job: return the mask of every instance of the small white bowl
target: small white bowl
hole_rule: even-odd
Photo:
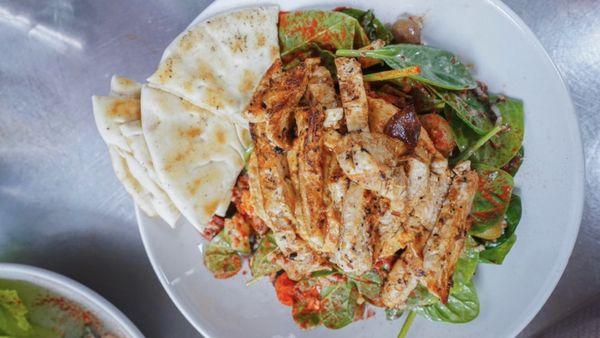
[[[0,279],[12,280],[28,282],[65,298],[75,303],[93,314],[105,328],[117,337],[130,338],[143,338],[144,336],[128,318],[114,306],[98,294],[85,286],[73,280],[66,277],[50,271],[26,265],[6,263],[0,263]]]

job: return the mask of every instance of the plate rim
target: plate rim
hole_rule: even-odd
[[[548,52],[528,25],[510,7],[500,0],[480,0],[493,6],[502,14],[512,21],[515,26],[520,30],[526,40],[531,44],[536,52],[550,64],[558,78],[561,89],[566,96],[569,109],[568,116],[571,120],[573,131],[573,152],[576,169],[581,174],[574,184],[574,203],[573,207],[574,215],[568,236],[563,243],[556,268],[549,273],[545,283],[541,286],[544,291],[536,295],[530,304],[532,308],[518,325],[514,326],[510,336],[515,337],[534,319],[556,288],[570,260],[580,229],[583,215],[585,192],[585,161],[580,122],[569,89],[566,84],[563,74],[552,59]],[[149,249],[149,242],[142,225],[139,208],[135,206],[136,221],[140,233],[144,248],[154,271],[161,284],[171,300],[180,312],[193,327],[205,337],[211,338],[215,335],[210,333],[193,318],[170,286],[158,263],[156,258]],[[198,17],[210,10],[225,0],[215,0],[198,13]],[[273,2],[257,0],[254,6],[267,5],[272,5]],[[247,5],[242,5],[229,9],[249,7]],[[196,17],[192,22],[197,21]]]

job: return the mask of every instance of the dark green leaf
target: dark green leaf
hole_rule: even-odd
[[[495,136],[485,145],[478,150],[472,157],[475,161],[497,167],[502,167],[512,159],[521,149],[524,135],[524,118],[523,101],[510,98],[504,98],[493,97],[491,100],[500,113],[503,130]]]
[[[456,264],[455,270],[453,276],[453,281],[460,283],[465,283],[471,280],[475,272],[478,262],[479,254],[477,250],[476,251],[477,242],[468,236],[464,250]]]
[[[335,54],[339,56],[356,57],[364,56],[382,60],[390,67],[394,69],[401,69],[413,66],[419,66],[421,71],[419,74],[411,75],[410,78],[435,86],[442,88],[454,90],[460,90],[476,88],[477,84],[471,75],[467,67],[462,64],[455,55],[443,50],[423,45],[403,44],[387,45],[380,49],[369,51],[347,50],[337,50]]]
[[[480,253],[479,261],[485,263],[502,264],[505,258],[509,252],[516,241],[516,234],[513,233],[508,239],[501,244],[495,247],[486,249]]]
[[[316,55],[320,57],[321,61],[321,65],[327,68],[331,74],[333,78],[335,78],[337,73],[337,69],[335,65],[335,56],[331,51],[324,49],[320,48],[317,44],[312,44],[312,48]]]
[[[280,251],[276,244],[271,232],[269,232],[261,239],[255,252],[252,256],[249,263],[251,272],[254,280],[271,274],[280,270],[281,270],[280,266],[275,263],[275,258],[280,252]]]
[[[418,284],[411,295],[407,300],[407,306],[409,309],[413,309],[417,307],[420,307],[429,305],[434,304],[439,302],[439,300],[436,296],[429,292],[425,286]]]
[[[384,24],[375,17],[372,10],[365,11],[357,9],[351,8],[344,8],[340,10],[340,11],[355,18],[361,25],[368,37],[372,41],[378,39],[380,39],[386,42],[386,44],[391,42],[393,38],[393,35],[390,30],[387,29]]]
[[[241,257],[231,247],[228,241],[225,231],[221,231],[218,235],[213,238],[204,248],[203,255],[204,263],[208,270],[212,272],[215,277],[221,279],[230,277],[236,274],[241,268]]]
[[[316,270],[318,271],[314,271],[311,273],[311,277],[321,277],[328,276],[332,274],[336,273],[336,270]]]
[[[282,58],[283,57],[308,50],[313,43],[317,44],[322,48],[333,50],[344,48],[362,47],[363,45],[368,44],[368,39],[364,31],[357,20],[350,16],[340,12],[315,10],[309,10],[307,11],[281,12],[279,19],[279,39]]]
[[[448,301],[445,305],[440,302],[426,306],[418,307],[413,310],[419,314],[431,320],[436,321],[455,323],[466,323],[476,318],[479,313],[479,300],[472,280],[465,283],[459,283],[455,282],[450,291]]]
[[[521,204],[521,200],[519,196],[513,194],[512,196],[504,218],[506,226],[502,235],[494,241],[485,242],[485,248],[493,248],[501,245],[510,239],[514,233],[520,221],[522,210]]]
[[[488,165],[479,163],[473,166],[479,176],[479,183],[478,190],[473,201],[473,205],[471,210],[471,214],[473,221],[470,233],[475,234],[483,232],[502,221],[509,204],[514,183],[512,176],[500,169],[497,169]]]
[[[499,111],[501,130],[486,143],[477,150],[471,157],[473,161],[487,164],[494,167],[502,167],[517,155],[522,146],[524,134],[524,114],[522,101],[516,99],[491,97],[492,106]],[[446,114],[449,115],[450,124],[455,134],[459,149],[463,151],[470,146],[479,140],[480,136],[472,130],[465,124],[454,114],[446,109]]]
[[[327,286],[321,291],[322,303],[321,320],[324,326],[333,329],[338,329],[352,323],[357,306],[358,291],[355,285],[350,281],[341,281],[331,285]]]
[[[371,300],[375,299],[379,296],[382,286],[382,280],[379,274],[374,270],[372,270],[360,276],[349,276],[356,285],[360,294],[366,298]]]
[[[392,321],[390,320],[395,320],[401,318],[403,314],[403,310],[386,308],[385,311],[386,319]]]
[[[479,135],[483,135],[490,131],[495,126],[490,117],[493,112],[485,104],[479,101],[477,97],[472,91],[462,92],[458,92],[438,90],[430,88],[436,95],[450,107],[453,109],[457,117]]]

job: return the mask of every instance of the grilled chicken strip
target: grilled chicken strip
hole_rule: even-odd
[[[252,123],[257,123],[269,120],[273,115],[281,112],[288,108],[292,108],[296,106],[304,95],[307,87],[310,75],[319,62],[319,59],[313,58],[305,60],[297,66],[284,72],[280,60],[276,60],[266,73],[261,80],[245,113],[246,119]]]
[[[423,275],[421,254],[418,249],[410,245],[402,254],[394,264],[383,287],[381,295],[381,299],[384,305],[389,308],[395,308],[400,309],[404,308],[407,300],[411,293],[417,286],[419,281]]]
[[[255,142],[254,153],[256,155],[258,171],[259,183],[263,201],[263,205],[266,215],[269,219],[268,225],[275,231],[293,231],[294,209],[296,196],[290,182],[287,178],[288,174],[287,163],[282,151],[277,151],[268,141],[265,136],[265,124],[251,124],[251,133]]]
[[[346,194],[350,184],[350,180],[345,176],[335,157],[332,153],[328,153],[324,174],[325,191],[324,196],[324,201],[326,206],[327,226],[327,230],[325,234],[325,239],[323,247],[323,251],[329,253],[333,253],[337,248],[342,228],[342,214],[343,199]]]
[[[383,133],[385,127],[390,119],[395,115],[400,112],[400,109],[383,99],[370,96],[368,98],[369,113],[368,118],[369,127],[371,132]]]
[[[295,210],[297,198],[291,183],[287,177],[288,173],[287,160],[282,153],[276,151],[264,136],[264,124],[251,124],[251,130],[255,143],[254,151],[249,160],[248,169],[250,191],[257,205],[256,212],[274,232],[274,238],[283,255],[279,262],[289,275],[296,280],[307,276],[313,271],[324,269],[327,265],[326,261],[310,248],[306,242],[296,235]]]
[[[355,59],[351,58],[340,57],[335,59],[336,66],[342,104],[344,109],[346,125],[349,132],[356,131],[369,131],[368,118],[368,106],[366,94],[364,86],[360,64]]]
[[[308,83],[306,95],[309,103],[312,107],[322,108],[323,110],[327,109],[341,107],[337,97],[331,73],[324,66],[317,66],[310,75]]]
[[[478,185],[478,174],[470,169],[470,162],[466,161],[453,168],[454,176],[447,197],[442,206],[438,219],[424,248],[423,268],[425,272],[425,284],[430,291],[441,299],[442,303],[446,303],[451,285],[451,280],[456,264],[464,247],[466,236],[471,224],[467,220]]]
[[[334,255],[334,260],[344,272],[360,275],[370,270],[372,266],[372,249],[370,243],[370,233],[369,224],[367,218],[367,208],[370,201],[369,192],[359,185],[351,182],[350,185],[343,199],[342,214],[342,229],[337,250]]]
[[[354,182],[366,189],[372,190],[378,194],[391,200],[404,199],[406,194],[407,178],[400,165],[402,155],[407,151],[402,142],[394,140],[382,134],[358,132],[345,135],[334,149],[338,161],[345,174]]]
[[[297,153],[298,175],[298,191],[302,209],[303,221],[298,224],[298,233],[303,238],[316,250],[322,250],[323,248],[326,226],[324,196],[324,181],[323,177],[324,157],[323,137],[324,131],[323,127],[324,115],[322,109],[312,108],[310,109],[299,109],[297,112],[300,127],[298,136],[299,148]],[[302,125],[306,123],[306,127]]]
[[[266,121],[269,117],[266,104],[264,102],[265,97],[271,88],[281,77],[283,72],[282,69],[282,63],[280,59],[274,60],[274,62],[263,76],[259,83],[247,108],[243,114],[246,119],[247,120],[252,123],[257,123]]]

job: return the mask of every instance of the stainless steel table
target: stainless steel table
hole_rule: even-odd
[[[154,274],[144,251],[132,211],[132,203],[113,174],[105,146],[98,137],[91,112],[90,95],[108,92],[109,76],[118,71],[141,81],[152,71],[164,48],[210,1],[132,0],[128,1],[56,0],[0,0],[0,260],[36,265],[62,273],[91,287],[119,307],[148,337],[194,337],[199,336],[171,303]],[[566,271],[553,295],[522,336],[600,336],[600,264],[600,138],[600,9],[600,0],[508,0],[508,4],[530,25],[557,64],[569,85],[581,124],[585,147],[587,171],[587,186],[585,212],[578,241]]]

